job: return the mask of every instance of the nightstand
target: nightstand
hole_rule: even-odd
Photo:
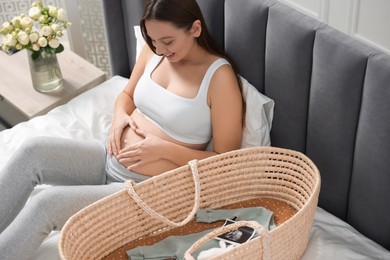
[[[0,118],[11,126],[23,121],[28,120],[36,116],[43,115],[52,109],[67,102],[74,97],[96,86],[106,80],[105,73],[70,50],[65,50],[57,55],[64,82],[63,87],[58,91],[47,93],[40,93],[34,90],[32,83],[29,67],[27,52],[23,50],[12,55],[8,55],[0,50]]]

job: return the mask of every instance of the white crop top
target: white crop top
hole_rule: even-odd
[[[197,96],[193,99],[182,97],[171,92],[158,84],[151,79],[151,74],[160,62],[163,56],[154,55],[146,67],[144,72],[136,86],[134,93],[134,102],[137,110],[149,120],[155,124],[167,134],[174,139],[181,142],[193,144],[201,144],[209,142],[212,136],[210,108],[207,103],[207,96],[210,80],[217,69],[224,64],[229,64],[226,60],[221,58],[212,63],[205,74],[200,86]]]

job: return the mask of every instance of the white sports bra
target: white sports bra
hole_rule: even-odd
[[[146,67],[144,73],[138,82],[134,92],[134,102],[137,110],[171,137],[178,141],[191,144],[203,144],[210,141],[212,134],[210,108],[207,103],[207,96],[210,80],[217,69],[224,64],[229,64],[225,59],[221,58],[212,63],[205,74],[200,86],[197,96],[193,99],[182,97],[171,92],[158,84],[151,79],[151,74],[160,62],[163,56],[154,55]]]

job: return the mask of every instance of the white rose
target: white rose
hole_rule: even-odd
[[[51,48],[55,49],[59,47],[59,43],[60,44],[58,39],[54,38],[50,40],[49,43],[48,43]]]
[[[20,23],[23,28],[31,28],[33,23],[33,21],[30,17],[26,16],[20,19]]]
[[[52,30],[56,33],[61,30],[61,27],[57,24],[52,24],[51,26]]]
[[[27,45],[29,42],[29,36],[26,32],[22,31],[20,31],[17,35],[17,39],[20,44],[23,45]]]
[[[19,50],[22,50],[23,48],[23,47],[20,43],[16,45],[15,48]]]
[[[56,17],[58,12],[58,8],[53,6],[48,5],[50,6],[48,6],[49,10],[49,15],[53,17]]]
[[[9,51],[9,47],[5,45],[3,45],[2,44],[1,49],[7,53]]]
[[[41,34],[45,36],[48,36],[52,34],[53,32],[52,28],[50,26],[46,25],[42,27],[41,30]]]
[[[39,38],[39,34],[36,32],[32,32],[29,36],[31,42],[33,43],[37,42]]]
[[[12,18],[11,22],[13,26],[17,27],[20,22],[20,18],[21,20],[20,16],[16,16]]]
[[[16,44],[17,43],[15,38],[12,35],[8,34],[3,40],[2,44],[10,47],[14,47]]]
[[[44,23],[46,19],[47,18],[43,15],[41,15],[38,17],[38,21],[41,23]]]
[[[58,9],[57,14],[57,19],[62,22],[66,22],[67,20],[67,16],[66,12],[63,8],[59,8],[61,9]]]
[[[46,47],[47,45],[47,39],[45,37],[41,37],[38,39],[38,43],[40,47]]]
[[[39,44],[35,43],[33,44],[32,45],[32,50],[35,51],[39,51],[40,47]]]
[[[13,30],[14,29],[11,23],[10,22],[6,22],[2,24],[2,28],[7,32],[9,32]]]
[[[30,8],[29,13],[28,13],[30,17],[34,19],[35,20],[36,20],[40,17],[41,13],[41,9],[40,8],[35,6],[35,7]]]

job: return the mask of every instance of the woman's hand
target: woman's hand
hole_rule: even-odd
[[[130,170],[136,169],[138,167],[143,166],[149,163],[163,158],[164,150],[164,144],[168,142],[154,135],[145,132],[137,128],[133,129],[135,133],[144,138],[144,139],[121,150],[119,152],[116,158],[119,162],[123,164],[127,164],[132,163],[128,168]]]
[[[109,155],[114,154],[116,157],[121,149],[121,137],[124,129],[129,126],[132,130],[137,129],[137,126],[130,116],[126,114],[122,114],[124,115],[117,117],[113,120],[109,135],[107,146]]]

